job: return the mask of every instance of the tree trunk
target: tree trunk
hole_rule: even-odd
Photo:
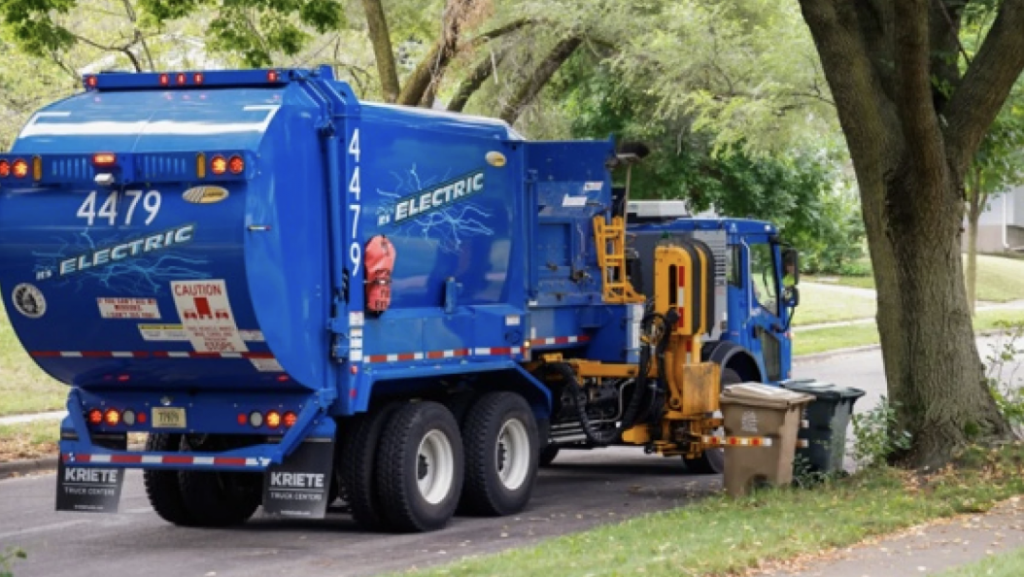
[[[966,250],[967,254],[966,275],[966,286],[968,303],[972,317],[975,315],[977,303],[977,249],[978,227],[981,212],[986,202],[981,190],[981,174],[979,168],[972,169],[973,182],[971,182],[971,189],[968,194],[968,240]]]
[[[381,0],[361,0],[366,14],[369,35],[373,48],[384,100],[388,102],[395,102],[400,92],[394,55],[387,23]]]
[[[575,51],[582,44],[582,38],[578,36],[570,36],[558,42],[548,55],[542,60],[529,78],[518,87],[513,95],[503,107],[500,118],[510,124],[514,124],[522,112],[536,97],[559,68]]]
[[[432,102],[434,93],[455,53],[460,37],[462,20],[473,7],[475,0],[450,0],[444,11],[441,35],[425,56],[406,80],[405,85],[398,97],[397,103],[412,106],[423,104],[429,106]]]
[[[963,202],[960,179],[984,132],[976,123],[990,124],[1013,82],[1006,70],[993,67],[996,51],[986,44],[993,56],[978,57],[961,83],[947,104],[945,98],[936,99],[932,91],[932,52],[956,39],[947,33],[941,47],[929,26],[930,0],[832,2],[828,0],[800,0],[803,13],[818,49],[856,172],[878,296],[878,326],[890,399],[897,404],[898,424],[912,434],[912,450],[899,457],[914,466],[937,466],[947,462],[964,444],[979,440],[1008,438],[1009,430],[988,389],[977,349],[966,296],[960,245]],[[1010,38],[1010,30],[1024,14],[1005,10],[993,28],[1003,43],[1021,42]],[[939,120],[937,106],[960,129],[951,133]],[[985,95],[973,84],[988,77],[986,89],[997,91]],[[944,26],[957,30],[959,14],[954,12]],[[941,74],[956,72],[947,67]],[[1020,0],[1005,1],[1024,5]]]

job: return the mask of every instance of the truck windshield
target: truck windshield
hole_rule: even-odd
[[[775,262],[771,245],[766,244],[756,244],[750,246],[750,276],[757,304],[773,315],[778,316],[778,303],[777,276]]]

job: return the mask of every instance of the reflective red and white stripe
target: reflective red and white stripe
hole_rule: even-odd
[[[194,358],[228,359],[233,358],[256,359],[274,359],[273,353],[267,352],[211,352],[189,351],[50,351],[32,351],[31,356],[39,358],[52,358],[56,357],[67,358]]]
[[[223,466],[246,467],[261,467],[260,460],[256,458],[234,457],[221,457],[178,455],[111,454],[76,454],[64,453],[61,459],[66,463],[116,464],[129,465],[166,465],[189,466]]]
[[[488,348],[462,349],[409,353],[401,353],[369,355],[364,359],[367,363],[399,362],[421,360],[430,360],[476,356],[506,356],[522,354],[522,347],[492,347]]]
[[[771,447],[773,443],[773,439],[769,437],[747,437],[729,436],[725,437],[711,436],[702,436],[702,443],[711,446],[730,446],[753,447]]]
[[[555,337],[535,338],[530,340],[531,347],[532,346],[584,343],[589,341],[590,337],[587,335],[581,335],[577,336],[563,336]]]

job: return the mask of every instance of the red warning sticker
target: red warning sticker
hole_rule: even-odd
[[[202,281],[172,281],[171,286],[178,314],[187,335],[196,351],[205,352],[244,352],[248,350],[240,334],[229,301],[224,280],[204,280]]]

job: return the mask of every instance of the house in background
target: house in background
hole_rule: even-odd
[[[1024,252],[1024,186],[1020,186],[990,200],[987,209],[981,215],[979,220],[977,249],[981,253]]]

